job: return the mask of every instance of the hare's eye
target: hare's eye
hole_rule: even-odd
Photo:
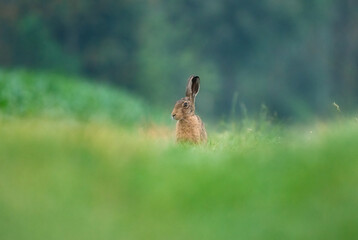
[[[186,107],[188,107],[188,103],[186,102],[184,102],[183,106]]]

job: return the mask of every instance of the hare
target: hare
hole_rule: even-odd
[[[186,97],[183,98],[177,101],[171,114],[173,119],[177,120],[176,127],[176,138],[177,142],[182,142],[201,143],[207,141],[207,135],[206,130],[204,124],[198,115],[195,114],[195,98],[199,91],[200,85],[200,80],[199,76],[189,76],[188,83],[186,89]]]

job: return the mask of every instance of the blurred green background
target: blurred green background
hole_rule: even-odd
[[[317,240],[358,239],[358,118],[357,114],[358,98],[358,2],[353,0],[233,0],[221,1],[105,0],[101,1],[77,0],[0,0],[0,240],[101,239],[145,240],[214,239],[313,239]],[[202,81],[197,110],[206,124],[209,139],[206,145],[175,144],[175,122],[168,119],[175,101],[184,96],[186,79],[192,74],[200,75]]]
[[[249,112],[256,112],[263,103],[280,118],[296,121],[305,120],[317,115],[326,117],[332,113],[332,103],[336,102],[347,112],[353,111],[358,106],[358,29],[357,2],[350,0],[265,0],[261,1],[239,0],[216,1],[212,0],[192,0],[176,1],[172,0],[128,1],[107,0],[103,1],[81,0],[11,1],[1,0],[0,5],[0,67],[20,67],[76,74],[125,88],[136,94],[152,104],[166,109],[170,108],[178,98],[183,96],[185,81],[191,73],[202,77],[202,88],[198,100],[200,114],[208,118],[218,119],[242,113],[240,106],[244,105]]]

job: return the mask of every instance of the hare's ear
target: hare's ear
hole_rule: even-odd
[[[199,76],[190,76],[188,80],[188,82],[186,90],[186,97],[189,97],[191,101],[193,101],[194,103],[195,98],[199,91],[200,87],[200,80]]]

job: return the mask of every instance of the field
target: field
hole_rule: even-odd
[[[303,126],[278,126],[263,120],[249,120],[227,123],[227,128],[220,130],[209,126],[209,144],[200,146],[179,145],[174,142],[174,123],[154,124],[152,119],[161,119],[159,109],[156,117],[147,115],[145,104],[128,93],[103,86],[97,86],[81,81],[68,81],[61,76],[31,73],[24,71],[1,71],[0,79],[0,239],[171,239],[357,239],[358,232],[358,122],[355,118],[343,117],[330,122],[317,122]]]

